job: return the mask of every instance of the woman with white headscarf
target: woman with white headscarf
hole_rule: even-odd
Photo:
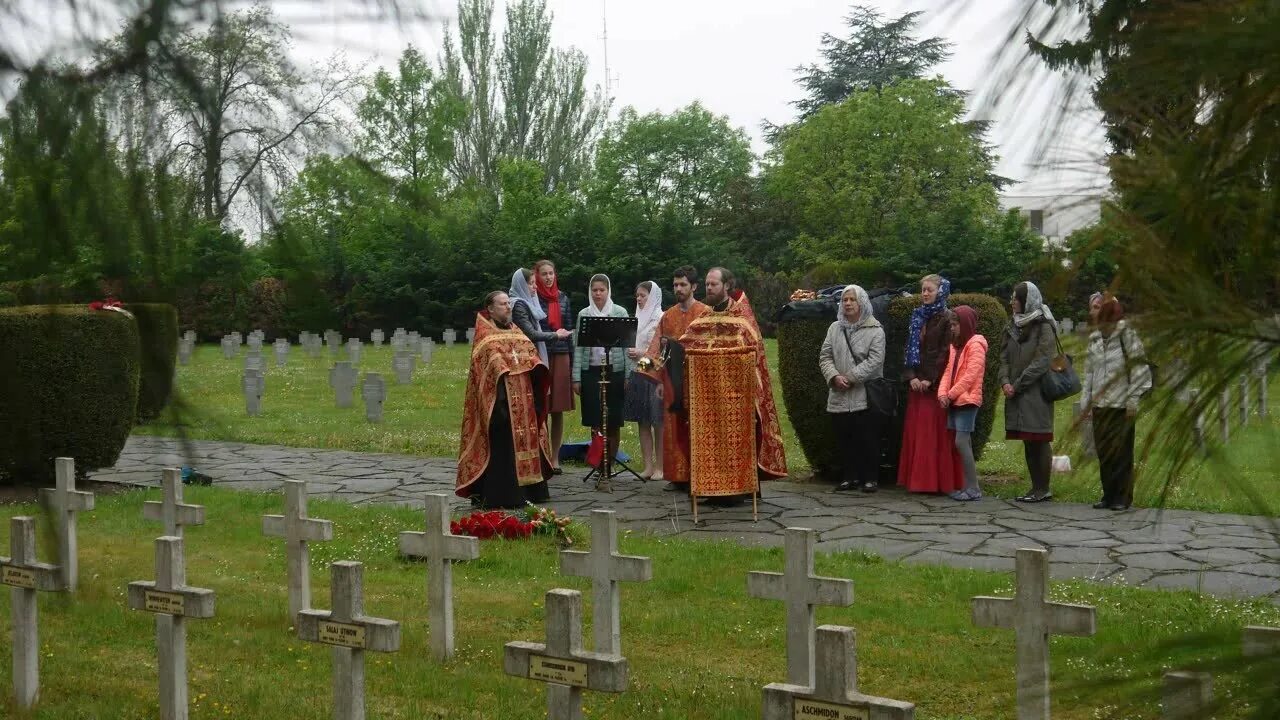
[[[1044,304],[1040,290],[1030,281],[1016,284],[1010,303],[1013,315],[1004,337],[999,374],[1003,393],[1006,399],[1005,412],[1006,439],[1023,441],[1025,458],[1031,481],[1031,490],[1015,499],[1021,502],[1041,502],[1051,499],[1050,480],[1054,426],[1054,405],[1040,391],[1041,381],[1056,354],[1057,324],[1049,307]]]
[[[641,477],[662,480],[662,427],[664,412],[656,383],[644,381],[627,382],[624,405],[624,420],[637,423],[644,466]],[[645,354],[653,337],[657,331],[662,312],[662,293],[656,282],[644,281],[636,286],[636,317],[638,321],[636,340],[633,347],[627,351],[629,366],[634,371],[636,361]]]
[[[878,487],[882,427],[881,416],[869,406],[865,382],[882,377],[885,357],[885,334],[882,326],[873,315],[868,293],[858,285],[848,285],[843,290],[837,310],[837,320],[830,325],[819,355],[819,369],[829,387],[827,410],[832,418],[840,454],[841,481],[835,490],[842,491],[860,488],[865,492],[874,492]]]
[[[624,384],[630,372],[623,347],[608,350],[612,374],[607,392],[608,418],[602,417],[599,387],[605,361],[605,348],[583,347],[575,335],[574,361],[572,370],[573,390],[580,396],[582,425],[600,431],[608,421],[610,445],[608,451],[611,457],[616,456],[620,429],[623,423]],[[578,313],[579,327],[583,317],[629,317],[625,308],[615,305],[611,297],[611,282],[607,275],[596,274],[591,277],[588,304]]]
[[[543,363],[548,365],[547,342],[569,338],[573,332],[563,328],[547,333],[541,329],[541,321],[546,318],[546,314],[536,296],[535,292],[530,284],[533,279],[533,271],[521,267],[513,274],[508,294],[512,305],[512,321],[535,345]]]

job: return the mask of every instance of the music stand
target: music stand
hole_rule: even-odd
[[[597,484],[606,483],[614,477],[613,464],[617,464],[643,482],[645,479],[620,460],[615,460],[610,450],[611,433],[608,408],[608,389],[612,380],[611,349],[616,348],[628,348],[634,346],[638,325],[637,317],[596,317],[584,316],[579,318],[577,344],[584,348],[604,348],[605,352],[600,381],[598,385],[601,417],[601,429],[605,445],[601,465],[592,469],[584,479],[584,483],[594,477],[599,477]]]

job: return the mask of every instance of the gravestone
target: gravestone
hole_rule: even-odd
[[[774,683],[764,687],[762,720],[790,720],[802,718],[827,718],[834,720],[914,720],[914,704],[906,702],[862,694],[857,691],[856,635],[852,628],[824,624],[816,630],[816,672],[815,683],[812,687],[785,683]]]
[[[420,344],[420,350],[421,362],[425,365],[430,364],[434,350],[435,344],[431,338],[424,338]]]
[[[786,607],[786,634],[788,683],[805,687],[814,686],[815,628],[814,608],[818,605],[847,606],[853,603],[853,585],[850,580],[815,576],[814,571],[814,531],[804,528],[787,528],[785,532],[785,567],[783,573],[753,571],[748,574],[748,595],[755,598],[783,601]]]
[[[234,339],[230,336],[224,336],[221,341],[221,346],[224,358],[225,359],[233,359],[237,353],[237,345]]]
[[[335,392],[337,408],[348,408],[352,406],[354,386],[356,382],[356,371],[348,361],[337,361],[330,370],[329,379],[330,386]]]
[[[1212,677],[1209,673],[1177,671],[1164,673],[1163,679],[1161,719],[1166,720],[1208,720],[1213,703]]]
[[[156,614],[156,628],[160,697],[160,715],[163,720],[185,720],[188,716],[188,699],[186,665],[186,618],[205,619],[214,617],[215,599],[214,590],[187,586],[183,542],[180,537],[164,536],[155,540],[156,581],[132,581],[128,586],[128,607]]]
[[[261,353],[263,339],[256,334],[252,333],[247,337],[247,345],[250,351]]]
[[[260,350],[251,349],[245,354],[244,367],[246,371],[252,370],[261,372],[265,371],[265,364],[262,356]]]
[[[20,515],[10,519],[10,557],[0,557],[0,583],[11,587],[12,671],[15,696],[19,707],[25,709],[32,707],[38,697],[39,685],[38,661],[39,657],[37,591],[62,591],[61,569],[57,566],[36,562],[35,518]]]
[[[298,635],[301,640],[332,645],[334,718],[338,720],[362,720],[365,716],[364,687],[364,651],[395,652],[400,648],[400,624],[394,621],[365,616],[363,607],[362,562],[338,561],[331,565],[331,612],[309,609],[301,611],[296,617]]]
[[[402,385],[411,384],[415,363],[414,356],[404,351],[397,351],[393,360],[393,371],[395,372],[397,384]]]
[[[316,359],[320,357],[323,351],[323,340],[318,336],[313,335],[308,338],[307,346],[305,346],[309,356],[313,359]]]
[[[405,337],[407,341],[407,345],[411,347],[417,346],[421,342],[421,337],[419,331],[409,331]]]
[[[380,329],[376,329],[371,332],[370,338],[372,343],[375,347],[381,347],[382,343],[384,342],[385,336],[384,332]]]
[[[284,480],[284,515],[263,515],[262,531],[265,536],[285,538],[288,581],[289,615],[291,622],[295,621],[298,613],[310,607],[309,542],[325,542],[333,539],[333,526],[331,521],[309,518],[307,512],[307,491],[305,481]]]
[[[67,591],[74,592],[78,586],[78,556],[77,513],[94,509],[96,499],[93,493],[76,490],[74,458],[60,457],[55,459],[56,480],[55,487],[42,489],[40,494],[43,503],[52,515],[57,533],[62,584]]]
[[[244,338],[240,332],[237,331],[230,334],[236,344],[237,348],[244,344]]]
[[[1060,323],[1061,329],[1063,332],[1069,334],[1073,332],[1075,328],[1074,320],[1067,318]]]
[[[362,398],[365,402],[366,416],[367,421],[374,423],[381,423],[383,419],[383,409],[386,396],[386,387],[381,374],[369,372],[365,374],[364,380],[361,387],[362,393]]]
[[[359,365],[362,347],[362,342],[357,338],[352,338],[347,341],[346,346],[347,356],[350,362],[354,365]]]
[[[591,514],[591,551],[564,551],[560,553],[561,573],[567,576],[591,578],[593,588],[593,620],[594,650],[599,653],[620,655],[620,595],[619,582],[646,582],[652,579],[652,561],[646,557],[619,555],[617,548],[617,517],[613,510],[593,510]]]
[[[472,343],[474,339],[475,331],[474,327],[467,329],[465,335],[467,343]]]
[[[1280,628],[1257,626],[1249,626],[1244,628],[1242,642],[1244,656],[1250,658],[1267,656],[1273,654],[1280,654]]]
[[[302,346],[306,346],[311,336],[310,331],[301,331],[298,335],[298,343]]]
[[[479,543],[478,538],[454,535],[450,533],[449,496],[442,493],[428,493],[425,498],[425,532],[400,532],[399,547],[402,555],[413,558],[425,558],[427,567],[427,589],[430,645],[433,657],[442,662],[453,656],[454,648],[453,596],[451,562],[473,560],[479,558]]]
[[[178,353],[177,357],[179,365],[186,366],[189,364],[193,353],[193,345],[188,341],[184,339],[178,343]]]
[[[506,674],[544,682],[547,688],[547,720],[583,720],[581,692],[585,690],[619,693],[628,689],[629,671],[627,660],[620,656],[582,650],[582,621],[581,594],[575,590],[554,589],[547,592],[545,605],[547,614],[545,643],[509,642],[504,647],[504,670]]]
[[[265,389],[265,380],[264,373],[259,369],[246,369],[243,374],[242,381],[242,387],[246,403],[246,409],[248,417],[258,417],[261,413],[261,404],[263,393]]]
[[[1017,720],[1048,720],[1050,716],[1049,657],[1049,635],[1056,634],[1084,637],[1096,634],[1096,612],[1092,606],[1048,602],[1048,552],[1041,549],[1019,549],[1016,553],[1016,587],[1014,599],[978,596],[972,599],[972,620],[975,626],[1014,629],[1016,636]]]
[[[162,483],[163,501],[146,501],[143,505],[143,515],[145,520],[158,521],[164,523],[164,535],[181,538],[186,525],[203,525],[205,521],[204,507],[199,505],[185,504],[183,500],[183,488],[180,469],[170,467],[163,470]]]
[[[453,329],[446,329],[443,334],[443,338],[447,348],[452,348],[456,340],[456,331]]]
[[[283,339],[277,339],[273,345],[275,354],[276,363],[277,367],[286,367],[290,349],[290,345],[288,341]]]
[[[184,332],[183,337],[187,342],[194,344],[197,340],[197,336],[194,330],[188,330]]]
[[[326,331],[325,342],[329,349],[331,356],[336,357],[338,354],[343,341],[341,334],[335,331],[329,330],[331,331]]]

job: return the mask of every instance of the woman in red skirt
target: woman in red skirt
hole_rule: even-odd
[[[921,282],[921,306],[913,311],[908,331],[904,367],[904,379],[908,381],[909,391],[898,470],[898,483],[910,492],[933,493],[950,493],[964,487],[963,470],[954,447],[954,431],[947,430],[947,413],[937,401],[937,387],[947,364],[950,341],[950,322],[947,303],[950,293],[950,282],[937,274],[925,276]]]

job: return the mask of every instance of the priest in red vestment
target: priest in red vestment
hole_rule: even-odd
[[[493,292],[487,297],[485,310],[477,314],[463,415],[463,422],[455,491],[458,496],[472,498],[472,505],[487,508],[520,508],[531,502],[545,502],[550,498],[546,480],[553,474],[546,429],[549,370],[540,358],[537,349],[511,320],[511,304],[506,292]]]

